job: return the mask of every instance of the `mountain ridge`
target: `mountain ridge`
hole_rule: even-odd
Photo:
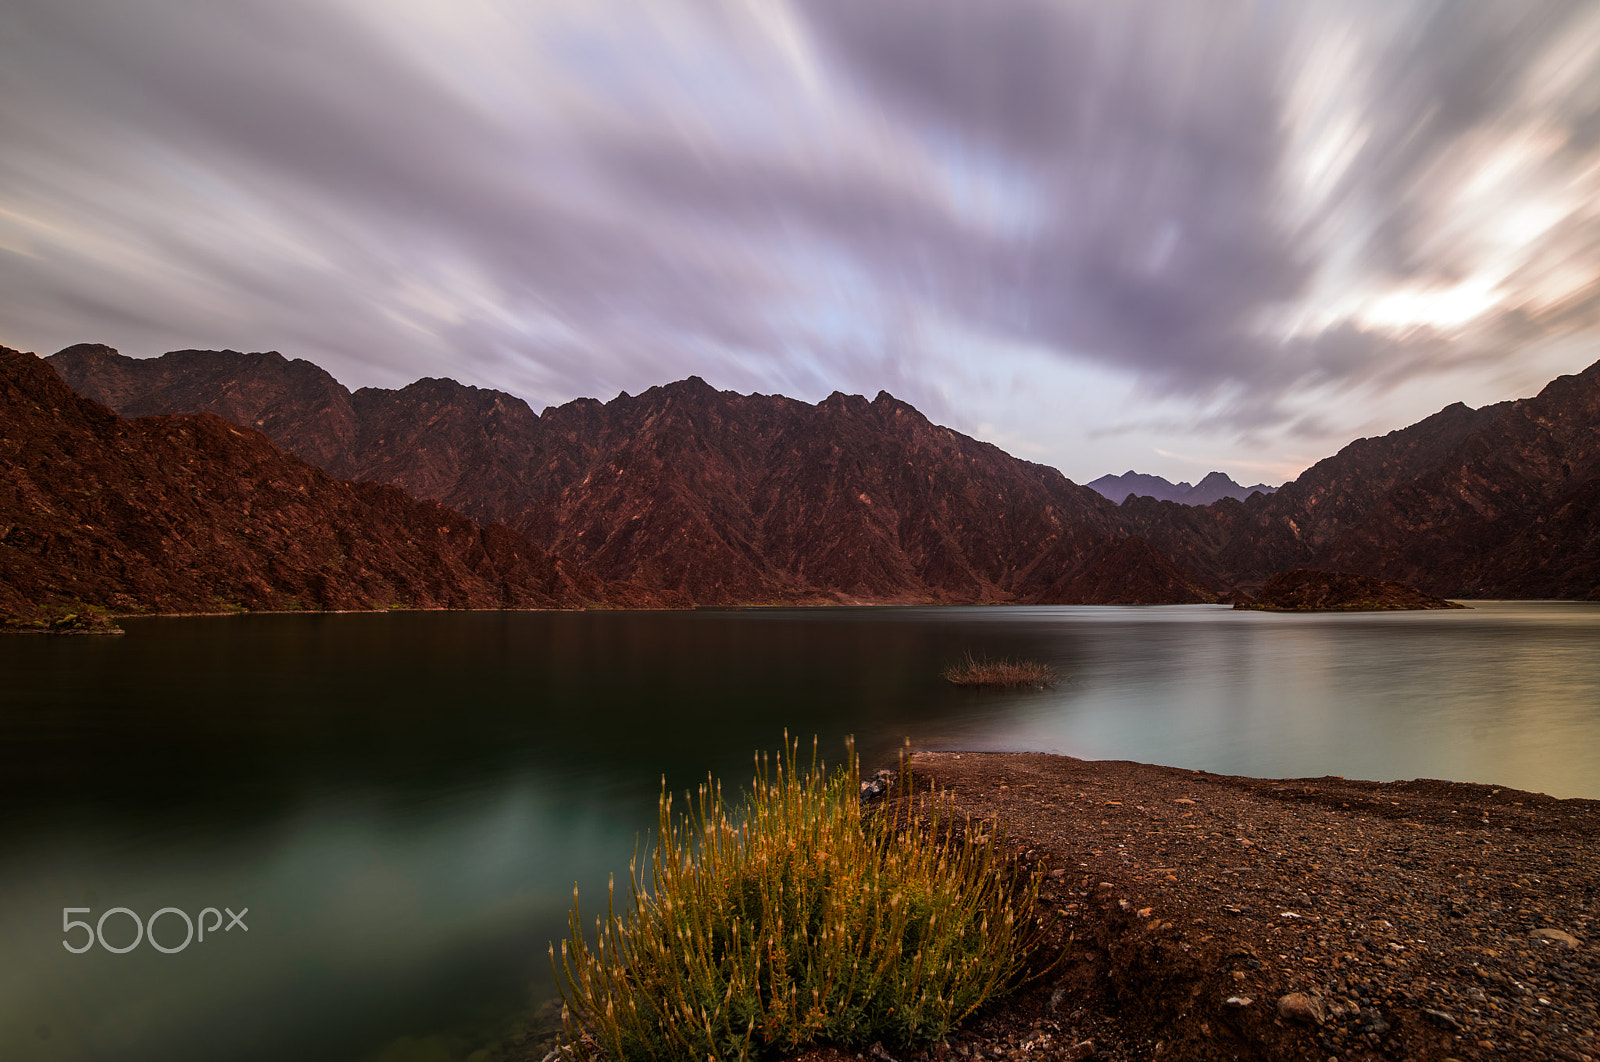
[[[1204,579],[1253,592],[1275,573],[1300,568],[1334,570],[1408,583],[1437,596],[1452,598],[1559,598],[1600,600],[1600,361],[1577,373],[1556,378],[1536,395],[1473,409],[1457,401],[1413,425],[1353,442],[1270,495],[1195,508],[1138,498],[1121,507],[1127,526]]]
[[[0,346],[0,465],[9,473],[0,479],[0,611],[19,615],[58,601],[80,602],[121,612],[316,609],[562,607],[580,605],[599,590],[502,525],[479,526],[435,502],[418,502],[391,485],[341,482],[274,447],[262,433],[211,414],[156,415],[130,420],[74,393],[50,367],[33,355]]]
[[[814,405],[783,397],[721,392],[696,376],[605,402],[582,398],[535,414],[518,398],[441,379],[349,392],[321,370],[274,355],[186,351],[153,359],[127,359],[106,346],[79,345],[46,359],[75,388],[130,409],[220,413],[261,429],[283,448],[349,477],[383,480],[482,520],[501,520],[541,549],[602,583],[646,587],[695,604],[802,603],[1143,603],[1214,600],[1214,590],[1165,557],[1148,566],[1112,565],[1092,579],[1083,570],[1101,557],[1154,556],[1148,544],[1117,550],[1129,538],[1108,501],[1047,468],[932,423],[911,406],[882,391],[874,400],[837,392]]]
[[[486,521],[499,519],[551,555],[602,583],[645,587],[700,604],[831,601],[887,603],[1172,603],[1248,595],[1278,571],[1318,567],[1407,582],[1441,596],[1589,597],[1600,593],[1600,448],[1600,364],[1548,384],[1539,395],[1473,410],[1458,401],[1409,427],[1354,441],[1275,491],[1193,505],[1134,495],[1119,504],[1065,476],[938,425],[885,391],[872,400],[836,392],[815,405],[783,397],[718,391],[696,376],[603,402],[582,398],[536,413],[519,398],[442,379],[350,393],[316,366],[271,355],[187,351],[152,359],[126,359],[109,348],[81,346],[47,359],[73,386],[137,409],[224,411],[262,427],[280,446],[356,476],[390,482]]]
[[[1253,493],[1271,494],[1279,488],[1260,483],[1247,487],[1238,483],[1225,473],[1218,471],[1209,472],[1197,485],[1182,481],[1175,484],[1158,475],[1139,473],[1131,469],[1122,475],[1107,474],[1085,484],[1111,501],[1120,503],[1131,496],[1146,497],[1188,505],[1208,505],[1227,497],[1243,501]]]

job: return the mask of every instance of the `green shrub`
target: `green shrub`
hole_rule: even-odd
[[[916,809],[904,798],[873,814],[862,814],[853,745],[844,768],[829,774],[813,752],[811,768],[800,770],[797,745],[773,758],[759,756],[752,791],[737,817],[726,813],[719,785],[707,779],[690,814],[675,818],[669,793],[663,793],[647,883],[636,861],[630,869],[632,899],[625,917],[616,914],[613,888],[591,952],[582,933],[575,889],[569,939],[560,946],[567,1035],[584,1054],[617,1061],[758,1059],[818,1042],[860,1047],[877,1041],[900,1047],[940,1040],[977,1007],[1017,985],[1027,954],[1042,932],[1033,915],[1042,873],[1022,874],[1007,860],[993,831],[952,817],[948,799],[930,792]]]

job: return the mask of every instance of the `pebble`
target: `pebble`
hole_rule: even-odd
[[[1547,927],[1534,930],[1531,934],[1532,937],[1552,943],[1559,943],[1570,949],[1577,949],[1580,943],[1576,937],[1560,929]]]
[[[1326,1016],[1322,1001],[1317,996],[1296,992],[1284,995],[1277,1001],[1277,1009],[1280,1017],[1308,1024],[1322,1024]]]

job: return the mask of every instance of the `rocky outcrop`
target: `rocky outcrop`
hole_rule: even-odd
[[[481,608],[571,606],[599,595],[600,588],[501,524],[482,527],[435,502],[418,502],[391,485],[343,483],[273,446],[262,433],[207,414],[126,419],[74,393],[48,365],[32,355],[0,347],[0,612],[27,615],[72,601],[121,612],[262,609]]]
[[[369,388],[349,394],[314,366],[269,354],[179,352],[148,360],[125,358],[106,348],[76,347],[48,359],[71,385],[131,410],[208,411],[259,427],[283,447],[344,476],[389,482],[483,520],[503,520],[534,543],[607,584],[624,584],[702,604],[781,602],[963,603],[1003,601],[1089,603],[1211,600],[1213,589],[1146,542],[1132,542],[1111,503],[1044,466],[1029,463],[929,421],[910,406],[882,392],[873,400],[837,393],[814,405],[781,397],[720,392],[695,377],[603,403],[583,398],[536,414],[518,398],[445,380],[423,380],[397,391]]]
[[[1254,600],[1236,602],[1234,608],[1267,611],[1373,611],[1459,609],[1467,606],[1434,596],[1407,584],[1354,574],[1299,569],[1277,574],[1268,581]]]

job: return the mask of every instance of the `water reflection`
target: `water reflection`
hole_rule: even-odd
[[[549,989],[545,943],[562,932],[574,881],[596,898],[651,823],[660,780],[681,789],[711,773],[743,782],[753,749],[774,747],[782,731],[818,736],[830,755],[854,732],[873,761],[889,760],[904,735],[925,746],[1044,750],[1266,776],[1439,777],[1484,781],[1564,795],[1600,796],[1600,605],[1514,603],[1461,612],[1352,616],[1273,616],[1204,607],[287,616],[135,621],[124,639],[0,639],[0,832],[0,1058],[56,1059],[367,1058],[407,1036],[421,1050],[468,1052],[495,1023]],[[248,931],[217,935],[180,953],[70,954],[62,946],[62,907],[156,909],[248,906]],[[1056,689],[1001,694],[950,688],[937,679],[941,667],[968,650],[1046,659],[1064,676]]]

